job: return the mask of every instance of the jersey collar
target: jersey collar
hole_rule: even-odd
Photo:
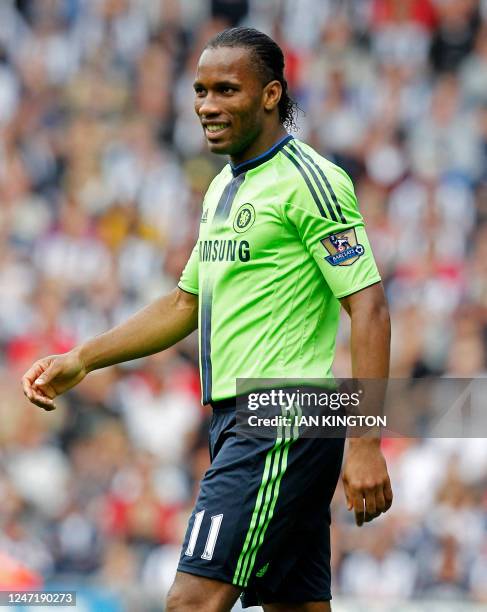
[[[292,135],[288,134],[263,153],[249,160],[243,162],[234,166],[230,162],[231,169],[234,177],[253,168],[254,168],[267,161],[276,155],[293,137]]]

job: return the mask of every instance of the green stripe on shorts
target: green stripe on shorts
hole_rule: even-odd
[[[262,479],[259,489],[250,524],[238,561],[236,570],[233,579],[233,584],[246,588],[255,564],[256,556],[263,542],[266,531],[273,516],[280,488],[280,483],[287,467],[287,460],[289,449],[292,443],[299,435],[298,427],[285,425],[284,438],[281,424],[277,430],[277,437],[273,448],[267,452]],[[300,409],[296,413],[293,406],[288,416],[293,419],[302,413]]]

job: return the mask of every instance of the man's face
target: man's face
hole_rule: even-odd
[[[246,48],[221,47],[214,49],[207,49],[202,53],[198,65],[194,84],[195,94],[195,110],[202,124],[210,150],[218,154],[239,155],[253,142],[263,129],[265,113],[263,102],[263,84],[255,67],[252,63],[252,53]]]

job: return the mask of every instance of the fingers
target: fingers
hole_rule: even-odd
[[[388,510],[392,503],[392,490],[385,460],[378,446],[373,446],[357,444],[349,449],[344,468],[343,479],[347,501],[348,510],[354,509],[356,524],[360,526],[365,522],[369,522]]]
[[[384,512],[386,512],[391,507],[393,499],[393,494],[390,479],[388,475],[385,483],[383,488],[384,492],[385,504],[385,508]]]
[[[364,521],[369,522],[378,516],[382,512],[378,511],[377,512],[375,489],[370,489],[365,492],[365,516]]]
[[[343,483],[344,489],[347,505],[347,509],[350,511],[353,507],[353,503],[351,495],[348,484],[346,480],[343,480]]]
[[[354,510],[356,524],[360,527],[363,523],[370,522],[388,510],[392,503],[392,491],[389,478],[383,485],[374,486],[360,486],[352,487],[344,480],[344,488],[347,501],[347,510]]]
[[[35,379],[33,384],[39,388],[48,384],[58,373],[60,369],[56,362],[53,362],[46,368],[41,372],[39,376]]]
[[[25,385],[32,385],[34,381],[41,375],[44,370],[40,362],[36,362],[24,375],[22,378],[22,384],[25,390]]]
[[[31,402],[47,411],[52,411],[56,409],[56,406],[53,400],[42,396],[37,395]]]
[[[353,506],[355,515],[355,519],[357,526],[361,527],[365,520],[364,500],[363,496],[357,491],[353,496]]]
[[[56,407],[53,400],[38,383],[40,378],[45,377],[46,367],[45,362],[41,361],[35,363],[24,375],[22,378],[22,386],[24,395],[34,404],[48,411],[54,410]]]
[[[378,487],[375,493],[376,508],[379,513],[385,512],[386,510],[386,504],[383,489],[383,487]]]
[[[24,394],[32,403],[42,408],[47,411],[54,410],[56,407],[54,403],[54,400],[45,395],[35,388],[23,384],[23,388]]]

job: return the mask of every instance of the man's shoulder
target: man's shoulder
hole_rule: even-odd
[[[321,176],[324,174],[330,183],[351,183],[351,179],[345,170],[327,158],[310,145],[299,139],[295,138],[290,142],[289,151],[293,156],[296,162],[309,173],[316,173]]]
[[[278,180],[284,191],[285,184],[289,187],[288,194],[289,201],[295,202],[314,202],[316,206],[326,214],[325,206],[329,209],[329,202],[335,203],[354,196],[354,190],[352,182],[346,171],[325,157],[308,144],[294,137],[282,151],[281,166]]]

